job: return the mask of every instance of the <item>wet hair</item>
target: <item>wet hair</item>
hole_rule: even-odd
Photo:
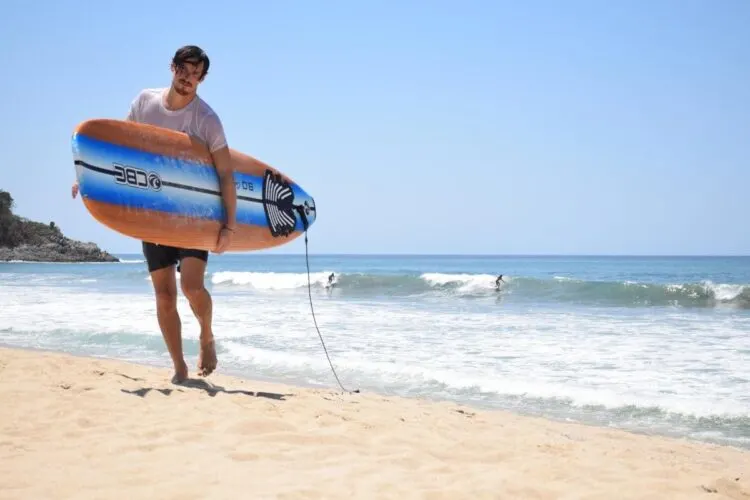
[[[197,65],[201,62],[204,64],[201,77],[202,79],[207,73],[209,68],[210,62],[209,58],[205,52],[200,47],[193,45],[187,45],[177,49],[171,62],[178,68],[183,68],[185,63],[191,63]]]

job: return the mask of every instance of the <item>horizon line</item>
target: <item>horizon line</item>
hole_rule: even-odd
[[[593,253],[562,253],[558,254],[550,253],[529,253],[519,254],[509,253],[505,254],[501,253],[494,254],[486,253],[405,253],[391,252],[379,253],[315,253],[309,252],[308,256],[341,257],[605,257],[626,258],[637,257],[652,258],[656,257],[661,258],[729,258],[748,258],[750,254],[673,254],[669,253],[659,254],[644,253],[640,254],[635,253],[631,254],[603,253],[599,254]],[[261,251],[252,251],[250,252],[226,252],[222,255],[210,254],[214,258],[226,256],[287,256],[304,257],[306,253],[269,253]],[[142,252],[119,252],[109,251],[113,255],[142,255]]]

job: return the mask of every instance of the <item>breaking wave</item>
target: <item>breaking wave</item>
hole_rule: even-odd
[[[393,296],[430,295],[463,298],[476,298],[496,296],[522,301],[522,300],[625,306],[728,307],[750,309],[750,285],[738,284],[717,284],[710,281],[671,284],[625,281],[590,281],[561,277],[547,279],[505,276],[499,290],[495,286],[495,276],[487,274],[468,274],[426,273],[418,275],[336,274],[332,287],[328,285],[328,278],[334,271],[310,273],[311,287],[350,296]],[[308,277],[305,273],[241,272],[217,272],[212,274],[211,281],[214,287],[237,287],[264,291],[295,290],[307,287]]]

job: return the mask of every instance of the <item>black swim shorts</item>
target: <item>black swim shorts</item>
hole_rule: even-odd
[[[179,248],[151,243],[147,242],[143,242],[143,254],[146,259],[149,272],[168,267],[176,264],[178,272],[180,268],[179,264],[184,257],[195,257],[207,262],[208,258],[208,251],[203,250]]]

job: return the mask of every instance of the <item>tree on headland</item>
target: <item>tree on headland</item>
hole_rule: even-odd
[[[48,225],[34,221],[30,221],[13,214],[14,202],[12,195],[7,191],[0,189],[0,247],[12,248],[22,244],[29,244],[33,245],[46,242],[52,239],[62,237],[58,227],[53,223]]]
[[[1,189],[0,190],[0,216],[6,216],[12,214],[12,210],[14,203],[14,201],[10,193]]]
[[[15,219],[12,212],[14,201],[10,193],[0,189],[0,246],[13,246],[15,242],[13,240],[13,230],[15,225]]]

